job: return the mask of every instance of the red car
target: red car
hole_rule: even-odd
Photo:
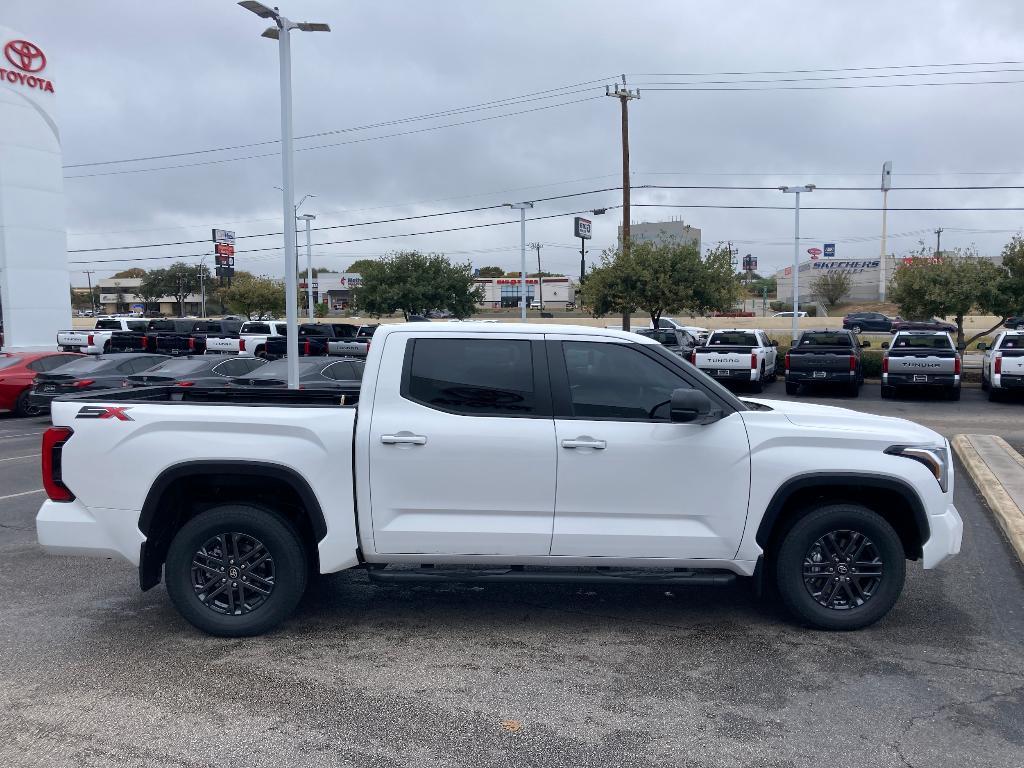
[[[73,360],[83,358],[82,354],[45,352],[0,353],[0,412],[11,411],[20,416],[34,415],[39,409],[29,405],[29,395],[37,373],[51,371]]]

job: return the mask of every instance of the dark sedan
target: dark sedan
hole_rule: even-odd
[[[166,360],[143,372],[127,377],[131,387],[167,385],[182,387],[226,387],[230,379],[247,375],[266,364],[266,359],[251,357],[231,357],[226,359],[220,356],[190,356]]]
[[[934,317],[929,320],[906,320],[898,319],[893,323],[892,332],[903,331],[943,331],[949,333],[956,333],[958,327],[954,324]]]
[[[1015,315],[1007,318],[1003,324],[1004,327],[1016,330],[1024,330],[1024,315]]]
[[[843,328],[856,334],[863,332],[891,332],[895,323],[900,321],[899,317],[891,318],[881,313],[875,312],[856,312],[845,315],[843,319]]]
[[[299,375],[299,384],[304,389],[322,389],[358,392],[363,372],[364,361],[360,359],[323,357],[303,357],[298,359]],[[287,385],[287,359],[283,358],[268,363],[250,374],[234,378],[230,382],[232,386],[247,387],[282,387]]]
[[[69,363],[52,372],[42,372],[37,375],[30,399],[30,405],[48,409],[51,401],[61,395],[129,386],[128,377],[143,372],[164,361],[169,360],[168,356],[143,353],[113,353],[115,354],[89,356]]]

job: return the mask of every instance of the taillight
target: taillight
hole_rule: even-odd
[[[882,364],[882,373],[888,373],[889,363],[889,357],[883,357]]]
[[[961,371],[961,359],[958,354],[955,359],[954,372],[955,375],[960,375]]]
[[[63,484],[61,476],[61,456],[63,447],[73,434],[73,430],[66,427],[51,427],[43,433],[41,453],[42,477],[45,492],[50,500],[60,502],[69,502],[75,499],[74,494]]]
[[[190,350],[194,350],[195,348],[195,339],[189,336],[188,341],[188,349]]]
[[[93,346],[94,342],[94,335],[90,333],[87,337],[87,345],[89,346]]]
[[[994,360],[994,374],[1001,374],[1001,367],[1002,358],[997,356]]]
[[[191,381],[177,381],[174,386],[181,387],[191,387],[195,385],[195,382]]]
[[[853,373],[856,369],[856,355],[849,355],[849,370]]]
[[[787,373],[790,368],[790,354],[787,352],[784,359],[784,366]]]
[[[96,381],[89,379],[82,379],[74,382],[72,386],[75,388],[85,388],[91,386]]]
[[[310,355],[311,344],[308,340],[304,342],[303,348],[303,352],[302,354],[306,355]]]
[[[239,351],[242,352],[246,351],[245,340],[244,338],[240,338],[239,341]]]
[[[750,365],[751,369],[757,369],[758,366],[757,353],[752,351],[751,356]]]
[[[696,364],[697,354],[695,349],[691,353],[691,358],[690,360],[691,364],[695,365]]]

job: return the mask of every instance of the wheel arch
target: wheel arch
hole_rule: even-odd
[[[141,546],[139,570],[140,586],[144,591],[160,583],[163,564],[173,535],[185,522],[206,509],[222,504],[245,502],[260,506],[268,506],[284,514],[294,522],[310,550],[310,559],[317,565],[318,559],[317,543],[327,535],[326,519],[319,501],[308,481],[296,470],[278,463],[238,460],[200,460],[180,463],[167,468],[159,475],[148,493],[139,518],[138,527],[146,539]]]
[[[899,535],[907,558],[915,560],[921,558],[923,546],[931,535],[924,504],[912,486],[902,479],[855,472],[826,472],[801,475],[786,481],[774,494],[759,525],[755,539],[765,552],[771,551],[790,524],[811,508],[824,503],[857,503],[872,509],[889,522]]]

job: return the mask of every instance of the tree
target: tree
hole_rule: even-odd
[[[817,276],[810,285],[812,295],[829,307],[836,305],[850,292],[851,286],[850,276],[846,271],[828,270]]]
[[[379,259],[358,259],[352,263],[345,271],[349,273],[362,274],[364,270],[380,263]]]
[[[99,286],[95,285],[92,288],[92,294],[91,298],[88,290],[76,289],[72,287],[70,296],[72,309],[87,309],[91,310],[99,306],[99,301],[100,291]]]
[[[484,266],[479,268],[478,272],[480,278],[494,278],[501,277],[505,275],[504,269],[497,266]]]
[[[187,264],[183,262],[177,262],[167,268],[150,271],[143,276],[138,293],[147,301],[154,301],[164,297],[173,297],[178,307],[179,316],[184,315],[184,301],[186,297],[200,292],[201,288],[200,274],[204,280],[209,280],[209,268],[205,266]]]
[[[230,287],[224,291],[224,300],[233,312],[246,315],[250,319],[271,315],[280,315],[285,309],[285,287],[281,281],[266,277],[253,275],[246,272],[239,272],[234,276]]]
[[[394,252],[379,260],[367,262],[361,269],[362,285],[353,290],[353,304],[368,314],[379,316],[401,311],[406,319],[411,314],[425,314],[434,310],[447,310],[458,318],[468,317],[482,297],[479,288],[475,287],[471,264],[452,264],[443,254],[425,254],[417,251]]]
[[[134,267],[123,270],[112,275],[112,279],[137,278],[143,278],[146,274],[146,270],[138,267]]]
[[[315,316],[318,318],[323,318],[327,316],[330,308],[327,302],[315,303],[314,308]]]
[[[621,251],[605,251],[600,266],[593,267],[581,289],[584,302],[596,317],[612,313],[627,314],[641,308],[648,314],[655,328],[664,313],[686,311],[700,315],[713,310],[728,310],[740,292],[732,271],[731,256],[726,246],[712,248],[702,257],[695,245],[666,240],[634,242],[627,256]]]
[[[1001,268],[987,259],[978,258],[975,252],[957,249],[950,255],[930,256],[930,250],[920,252],[918,258],[913,258],[898,266],[893,276],[890,297],[899,305],[901,313],[910,318],[953,317],[957,327],[957,348],[962,349],[975,340],[995,330],[1011,314],[1024,298],[1020,287],[1024,282],[1024,244],[1017,235],[1003,250],[1006,263]],[[963,325],[965,315],[975,310],[1002,316],[994,327],[965,340]]]

